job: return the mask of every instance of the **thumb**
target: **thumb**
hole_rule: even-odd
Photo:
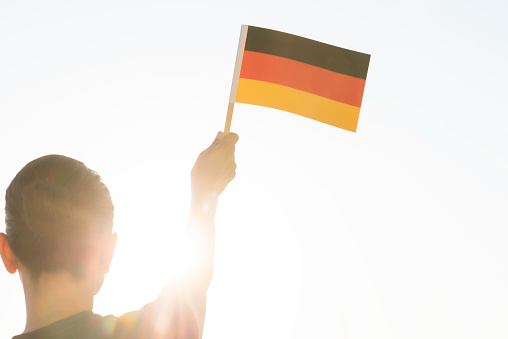
[[[210,146],[203,151],[202,154],[205,154],[209,152],[222,141],[225,137],[224,133],[220,131],[219,130],[216,137]]]

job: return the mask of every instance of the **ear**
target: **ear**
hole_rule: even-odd
[[[105,274],[109,272],[111,263],[116,245],[117,241],[117,234],[115,231],[107,240],[106,239],[104,257],[103,255],[102,261],[104,272]]]
[[[7,271],[12,274],[16,273],[18,269],[18,262],[8,243],[7,236],[6,234],[2,233],[0,233],[0,255]]]

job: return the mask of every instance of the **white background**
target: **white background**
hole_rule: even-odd
[[[216,272],[210,291],[204,338],[508,338],[508,114],[506,103],[508,68],[508,7],[500,1],[209,1],[180,3],[165,1],[1,1],[0,6],[0,188],[5,189],[19,169],[31,159],[54,152],[77,158],[101,174],[112,193],[116,209],[115,230],[120,234],[117,252],[105,284],[95,301],[95,313],[120,315],[154,299],[181,259],[177,251],[178,235],[185,224],[190,196],[189,172],[198,153],[210,143],[224,124],[241,23],[289,32],[372,55],[357,134],[287,113],[257,106],[236,105],[232,129],[241,136],[237,148],[237,177],[221,198],[217,220]],[[23,331],[25,313],[22,289],[17,275],[0,272],[0,338],[8,338]]]

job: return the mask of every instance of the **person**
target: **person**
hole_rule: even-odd
[[[14,337],[15,339],[104,338],[201,338],[204,326],[207,290],[213,275],[214,262],[215,228],[214,223],[218,197],[237,173],[234,152],[238,137],[235,133],[224,134],[220,131],[212,144],[199,155],[191,172],[191,205],[186,234],[200,250],[195,265],[178,279],[169,283],[162,291],[157,299],[138,310],[127,313],[119,317],[98,315],[92,312],[94,296],[100,290],[106,274],[109,270],[117,238],[116,233],[112,233],[114,208],[109,191],[98,174],[79,161],[60,155],[48,155],[31,161],[15,177],[7,189],[5,210],[6,233],[0,233],[0,254],[6,270],[13,274],[18,272],[24,289],[26,309],[26,326],[23,333]]]

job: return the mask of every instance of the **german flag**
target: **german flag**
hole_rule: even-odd
[[[347,130],[356,132],[369,63],[370,55],[338,47],[301,37],[273,30],[243,25],[241,34],[230,100],[230,110],[236,102],[264,106],[286,111]],[[229,124],[231,119],[228,114]]]

